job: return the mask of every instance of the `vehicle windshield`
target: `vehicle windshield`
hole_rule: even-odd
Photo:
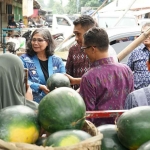
[[[100,27],[106,28],[110,28],[114,27],[114,26],[116,23],[118,19],[119,18],[106,17],[108,18],[99,18],[98,23]],[[118,24],[117,27],[130,27],[137,26],[137,24],[135,18],[122,18]]]

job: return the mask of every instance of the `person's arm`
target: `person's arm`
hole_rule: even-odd
[[[79,85],[81,81],[81,78],[75,78],[67,74],[64,74],[69,78],[71,85],[72,85],[78,84]]]
[[[33,97],[32,90],[28,84],[27,86],[27,90],[25,96],[26,99],[29,100],[33,100]]]
[[[90,81],[90,79],[85,78],[87,77],[82,77],[82,79],[80,85],[80,89],[79,93],[82,97],[84,101],[86,106],[86,110],[89,111],[95,110],[96,104],[95,105],[96,101],[96,99],[95,86],[94,88]]]
[[[42,84],[32,81],[30,74],[30,73],[28,73],[28,79],[28,83],[32,89],[32,91],[36,92],[37,94],[39,92],[40,86]],[[21,55],[20,58],[22,60],[24,67],[24,68],[28,68],[28,72],[31,72],[30,71],[30,70],[26,65],[25,58],[27,58],[23,55]]]
[[[132,71],[134,71],[134,64],[133,60],[134,56],[134,53],[132,52],[129,57],[127,61],[127,64]]]
[[[32,90],[28,84],[28,88],[27,91],[25,95],[25,100],[26,98],[25,102],[26,106],[30,107],[31,108],[35,111],[38,111],[38,106],[39,104],[38,103],[33,101],[33,97]]]
[[[124,109],[130,109],[136,107],[138,107],[138,104],[135,97],[133,92],[129,94],[128,93],[127,99],[126,97]]]
[[[65,65],[62,59],[60,58],[58,58],[58,63],[59,73],[66,73]]]
[[[72,52],[73,48],[71,47],[69,50],[69,52],[66,63],[66,73],[72,76],[73,76],[73,58],[72,60],[73,55]]]
[[[47,94],[51,91],[45,86],[47,85],[41,85],[40,83],[39,89],[40,89],[46,94]]]

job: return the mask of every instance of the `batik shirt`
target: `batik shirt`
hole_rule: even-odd
[[[123,108],[128,109],[129,109],[140,106],[146,106],[150,105],[150,86],[144,88],[142,88],[134,91],[130,93],[127,97],[125,101],[125,107]]]
[[[111,57],[102,59],[99,60],[94,62],[91,66],[90,70],[82,76],[81,82],[80,85],[80,93],[84,100],[86,105],[86,109],[87,111],[106,110],[119,110],[124,108],[125,100],[128,94],[133,91],[134,87],[133,74],[129,67],[127,65],[119,63],[114,63],[113,59],[114,58]],[[105,119],[99,118],[97,119],[92,119],[91,121],[97,126],[108,123],[114,123],[114,118]]]
[[[146,45],[142,44],[139,46],[134,50],[133,51],[130,55],[128,60],[127,65],[130,67],[134,74],[134,87],[135,89],[139,89],[144,87],[148,87],[146,86],[150,85],[150,73],[147,68],[146,63],[146,62],[148,59],[150,52],[145,46]]]
[[[81,46],[77,44],[76,44],[70,48],[66,64],[66,73],[72,76],[73,77],[78,78],[82,77],[82,76],[90,67],[90,62],[87,56],[84,52],[81,51]],[[109,56],[113,57],[114,61],[117,62],[118,62],[117,55],[114,49],[113,49],[110,45],[108,50]],[[79,85],[74,85],[73,87],[74,89],[78,89],[79,87]]]
[[[77,77],[75,78],[82,77],[83,74],[89,69],[90,65],[89,59],[88,58],[85,53],[84,54],[81,50],[81,46],[77,44],[76,44],[70,48],[66,64],[66,73],[72,76],[73,77]],[[79,88],[79,85],[74,85],[73,89],[74,88],[75,89]]]

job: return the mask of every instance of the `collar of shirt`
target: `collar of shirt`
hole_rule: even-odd
[[[142,43],[139,47],[140,47],[140,49],[144,51],[144,50],[148,50],[146,46]]]
[[[91,67],[95,67],[101,65],[111,64],[115,62],[114,61],[112,57],[107,57],[109,58],[103,58],[96,61],[91,64]]]

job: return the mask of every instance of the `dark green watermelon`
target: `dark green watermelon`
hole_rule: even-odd
[[[51,91],[55,89],[55,88],[62,87],[70,87],[70,82],[69,78],[65,75],[61,73],[56,73],[52,75],[48,78],[47,83],[48,84],[46,84],[48,89]]]
[[[85,121],[86,108],[85,105],[84,101],[78,92],[68,87],[62,87],[58,88],[49,93],[40,101],[38,109],[38,118],[41,125],[45,130],[51,133],[61,130],[70,129],[81,129]]]
[[[97,127],[101,134],[102,132],[103,136],[102,143],[101,147],[101,150],[129,150],[123,146],[119,141],[117,134],[117,126],[113,124],[105,124],[107,125],[102,125],[98,127]]]

